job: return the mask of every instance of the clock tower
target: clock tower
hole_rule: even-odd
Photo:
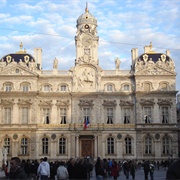
[[[76,59],[75,63],[76,65],[87,64],[87,65],[90,64],[97,66],[98,64],[98,42],[99,38],[97,35],[97,21],[94,16],[90,13],[89,12],[87,5],[86,4],[85,13],[84,13],[78,18],[76,28],[77,26],[77,30],[75,38],[76,52]]]

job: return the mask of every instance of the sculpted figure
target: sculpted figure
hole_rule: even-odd
[[[115,61],[116,70],[119,70],[121,61],[120,60],[119,58],[116,58]]]
[[[55,58],[54,61],[53,65],[53,69],[57,69],[58,67],[58,59]]]

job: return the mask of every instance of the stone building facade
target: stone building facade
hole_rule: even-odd
[[[0,147],[3,152],[7,150],[7,158],[14,156],[18,156],[23,159],[38,159],[45,156],[52,160],[65,159],[89,156],[96,158],[99,156],[103,158],[126,159],[148,159],[159,160],[178,157],[178,133],[176,111],[176,88],[175,90],[176,77],[174,61],[171,59],[169,50],[164,53],[157,53],[152,50],[152,43],[148,46],[144,47],[144,53],[138,56],[138,49],[134,48],[131,52],[132,56],[132,65],[130,70],[122,70],[120,67],[120,59],[115,58],[115,70],[104,70],[99,66],[98,51],[97,20],[86,8],[84,13],[77,19],[77,30],[75,38],[76,54],[75,66],[69,70],[58,70],[58,60],[54,59],[53,70],[42,70],[42,49],[38,48],[34,48],[34,55],[28,54],[23,48],[21,43],[19,52],[3,56],[0,61]]]

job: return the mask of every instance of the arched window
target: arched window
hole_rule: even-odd
[[[126,83],[123,87],[123,90],[126,91],[130,91],[130,86],[127,84]]]
[[[60,87],[60,91],[65,92],[67,91],[67,85],[61,85]]]
[[[4,148],[6,148],[7,155],[8,154],[10,154],[11,141],[10,138],[5,138],[4,141]]]
[[[65,154],[66,152],[66,139],[63,137],[59,139],[59,154]]]
[[[145,140],[145,154],[152,154],[152,138],[150,137],[146,137]]]
[[[43,91],[46,92],[50,92],[51,88],[50,85],[44,85],[43,87]]]
[[[43,138],[42,141],[42,154],[47,155],[48,153],[48,144],[49,146],[48,138]]]
[[[160,85],[160,89],[163,91],[169,90],[168,89],[167,83],[162,83]]]
[[[125,153],[128,154],[132,154],[132,139],[130,137],[126,137],[125,140]]]
[[[107,154],[114,154],[114,138],[110,137],[108,138],[107,139]]]
[[[162,143],[162,153],[165,154],[171,154],[171,139],[169,137],[165,136],[164,138],[163,136]]]
[[[21,154],[23,155],[27,155],[28,153],[28,139],[26,138],[22,138],[21,141]]]

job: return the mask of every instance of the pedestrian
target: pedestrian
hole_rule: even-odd
[[[123,167],[124,173],[126,177],[126,179],[129,179],[130,166],[129,161],[124,161],[123,163]]]
[[[9,179],[15,179],[19,180],[23,179],[27,179],[27,176],[25,172],[20,166],[21,161],[20,160],[18,157],[12,157],[10,161],[10,170]]]
[[[144,172],[145,180],[148,180],[148,175],[150,170],[149,161],[144,161],[144,164],[143,162],[142,166],[144,170]]]
[[[151,162],[149,166],[150,166],[150,174],[151,180],[154,180],[154,171],[155,167],[153,163]]]
[[[180,179],[180,159],[176,161],[170,165],[167,171],[166,176],[166,180],[173,180]]]
[[[69,179],[76,179],[76,167],[75,160],[72,158],[71,157],[68,163],[67,168],[69,175]]]
[[[113,179],[116,180],[117,180],[117,179],[119,175],[119,168],[117,163],[114,159],[113,161],[111,171],[111,176],[113,176]]]
[[[95,166],[95,171],[97,180],[103,180],[104,178],[104,170],[101,158],[99,157],[98,156]]]
[[[130,162],[130,173],[132,177],[133,180],[135,179],[136,165],[136,164],[132,159]]]
[[[37,171],[37,173],[40,178],[40,180],[48,180],[46,179],[50,178],[50,166],[48,162],[47,161],[47,157],[44,157],[43,160],[39,165]]]
[[[64,162],[61,161],[59,164],[59,166],[57,170],[57,179],[60,180],[67,180],[69,176],[69,174],[66,167],[64,166]]]

